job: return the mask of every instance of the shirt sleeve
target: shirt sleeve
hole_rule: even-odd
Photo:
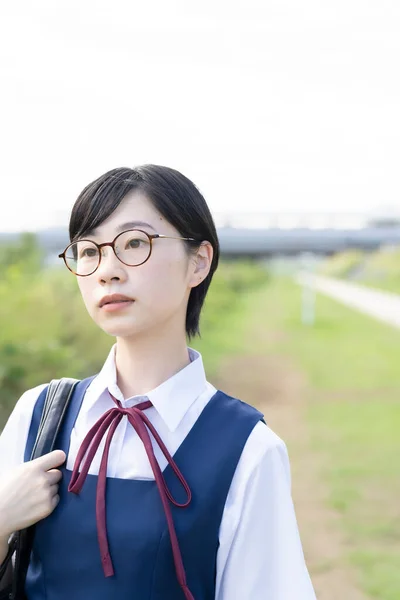
[[[48,384],[43,384],[27,391],[19,398],[5,426],[0,435],[0,478],[8,471],[24,462],[24,453],[34,408],[37,400],[41,392]]]
[[[225,507],[220,529],[220,543],[217,560],[216,600],[242,600],[247,597],[256,600],[315,600],[315,595],[305,562],[291,494],[290,467],[286,444],[268,427],[260,422],[254,429],[245,446],[233,479]]]

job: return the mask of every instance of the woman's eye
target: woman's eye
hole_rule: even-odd
[[[146,244],[146,241],[142,239],[136,238],[129,240],[129,242],[127,244],[127,248],[132,249],[136,249]]]
[[[97,255],[97,250],[93,248],[87,248],[82,250],[80,256],[84,258],[92,258]]]

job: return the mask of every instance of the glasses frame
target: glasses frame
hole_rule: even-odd
[[[108,246],[112,247],[114,254],[120,262],[126,266],[133,267],[141,266],[143,264],[148,261],[152,253],[154,239],[177,239],[187,241],[191,241],[199,243],[196,239],[187,237],[169,236],[156,233],[152,234],[140,229],[129,229],[119,233],[112,242],[106,242],[99,244],[86,238],[79,239],[71,243],[65,248],[64,252],[58,255],[64,262],[67,269],[75,275],[81,277],[86,277],[95,273],[100,266],[102,255],[101,249]],[[117,239],[122,235],[131,231],[137,231],[144,234],[148,237],[150,245],[150,251],[148,257],[140,263],[136,265],[130,265],[121,260],[116,251],[115,246]],[[76,273],[68,266],[66,258],[66,253],[71,246],[82,241],[87,241],[92,243],[99,249],[99,261],[97,267],[90,273],[83,275]]]

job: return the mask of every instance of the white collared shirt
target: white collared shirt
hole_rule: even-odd
[[[245,445],[229,490],[220,527],[215,600],[315,600],[315,595],[305,563],[291,495],[291,481],[289,461],[285,443],[267,426],[260,421],[252,431]],[[190,364],[144,396],[135,396],[125,400],[117,385],[114,344],[101,371],[88,388],[72,432],[66,467],[72,471],[78,449],[91,426],[110,408],[115,406],[108,392],[114,395],[127,408],[148,399],[154,404],[146,413],[172,456],[190,431],[203,409],[217,390],[206,379],[201,355],[189,347]],[[155,479],[142,442],[127,419],[123,418],[115,431],[108,459],[107,476],[112,477],[139,479]],[[0,437],[0,477],[8,470],[22,463],[33,410],[37,399],[47,383],[27,391],[19,399]],[[97,475],[105,441],[104,437],[88,472]],[[167,465],[165,457],[153,439],[153,448],[162,471]]]

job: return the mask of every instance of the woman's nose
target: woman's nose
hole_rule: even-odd
[[[116,277],[120,279],[124,277],[124,266],[121,262],[117,257],[114,251],[111,247],[104,247],[99,251],[101,252],[100,259],[100,263],[97,270],[98,278],[101,279],[108,279]]]

